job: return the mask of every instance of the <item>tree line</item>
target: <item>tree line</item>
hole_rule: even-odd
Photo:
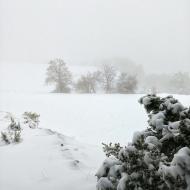
[[[100,64],[96,66],[98,68],[95,70],[90,72],[90,71],[85,74],[81,74],[79,78],[77,78],[72,74],[64,60],[60,59],[54,59],[48,63],[47,73],[46,78],[46,84],[51,84],[55,86],[54,91],[52,92],[61,93],[69,93],[73,92],[80,93],[118,93],[122,94],[143,93],[161,93],[184,94],[190,94],[190,76],[188,72],[181,72],[166,74],[150,74],[145,73],[142,66],[131,63],[124,60],[106,60]]]
[[[190,94],[190,76],[188,72],[175,72],[177,73],[163,74],[151,74],[144,76],[143,80],[139,82],[142,84],[139,84],[139,91],[144,93],[145,91],[147,94],[148,90],[148,88],[151,92],[156,93],[160,93],[179,94]]]
[[[53,92],[60,93],[69,93],[73,92],[82,93],[92,93],[103,92],[108,94],[109,93],[123,93],[121,94],[135,93],[138,84],[137,77],[134,75],[129,74],[125,72],[122,72],[115,68],[113,65],[109,64],[103,64],[100,69],[92,72],[88,72],[85,74],[83,74],[75,81],[71,72],[64,61],[65,60],[59,59],[54,59],[56,60],[51,60],[48,64],[48,66],[46,74],[46,84],[52,84],[56,87],[55,88]]]

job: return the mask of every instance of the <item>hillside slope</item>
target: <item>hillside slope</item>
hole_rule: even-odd
[[[67,189],[72,190],[79,189],[88,190],[94,189],[96,183],[96,179],[94,175],[99,164],[104,157],[104,156],[101,150],[95,146],[86,145],[78,142],[75,139],[67,137],[61,134],[48,129],[44,129],[40,128],[32,129],[26,126],[22,125],[22,130],[21,135],[22,141],[19,143],[6,145],[1,142],[0,151],[0,190],[13,190],[17,189],[22,190],[60,190]],[[0,118],[0,123],[1,129],[7,127],[10,118],[6,118],[6,113],[1,113]]]

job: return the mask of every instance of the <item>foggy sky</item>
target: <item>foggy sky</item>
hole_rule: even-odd
[[[58,57],[62,58],[67,62],[73,64],[91,63],[101,59],[115,57],[124,57],[128,58],[137,64],[142,64],[148,72],[165,72],[182,70],[183,71],[190,71],[190,0],[0,0],[0,62],[22,62],[45,63],[50,59]]]

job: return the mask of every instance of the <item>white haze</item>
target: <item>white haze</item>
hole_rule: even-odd
[[[173,72],[190,70],[190,11],[189,13],[190,4],[190,0],[161,0],[157,1],[149,0],[53,0],[0,0],[0,64],[9,62],[16,63],[27,62],[34,63],[47,63],[51,58],[60,57],[70,64],[91,64],[99,60],[116,57],[128,58],[137,64],[142,64],[147,72]]]

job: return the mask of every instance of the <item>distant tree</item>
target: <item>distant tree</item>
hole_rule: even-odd
[[[179,73],[175,73],[171,78],[170,83],[170,89],[171,93],[184,94],[190,94],[190,77],[188,73],[177,72]]]
[[[117,84],[117,92],[125,94],[130,93],[134,93],[137,87],[137,80],[135,76],[129,75],[126,73],[121,73],[118,79]]]
[[[69,85],[70,85],[72,81],[72,77],[71,73],[68,69],[65,62],[61,59],[54,59],[56,60],[51,60],[47,69],[47,73],[46,84],[55,84],[56,86],[54,92],[62,93],[66,93],[70,92],[70,90]]]
[[[10,117],[10,122],[12,122],[8,125],[7,129],[6,129],[3,131],[1,131],[1,139],[7,144],[13,143],[17,143],[21,141],[21,129],[20,122],[16,122],[14,118],[12,117]]]
[[[115,67],[112,67],[114,66],[108,64],[104,64],[102,68],[103,84],[104,89],[106,93],[110,93],[113,92],[114,81],[116,76],[116,71]]]
[[[98,84],[101,80],[101,72],[99,71],[95,71],[97,72],[88,72],[86,75],[82,75],[81,77],[77,82],[75,87],[78,92],[85,93],[96,93],[96,89]]]

